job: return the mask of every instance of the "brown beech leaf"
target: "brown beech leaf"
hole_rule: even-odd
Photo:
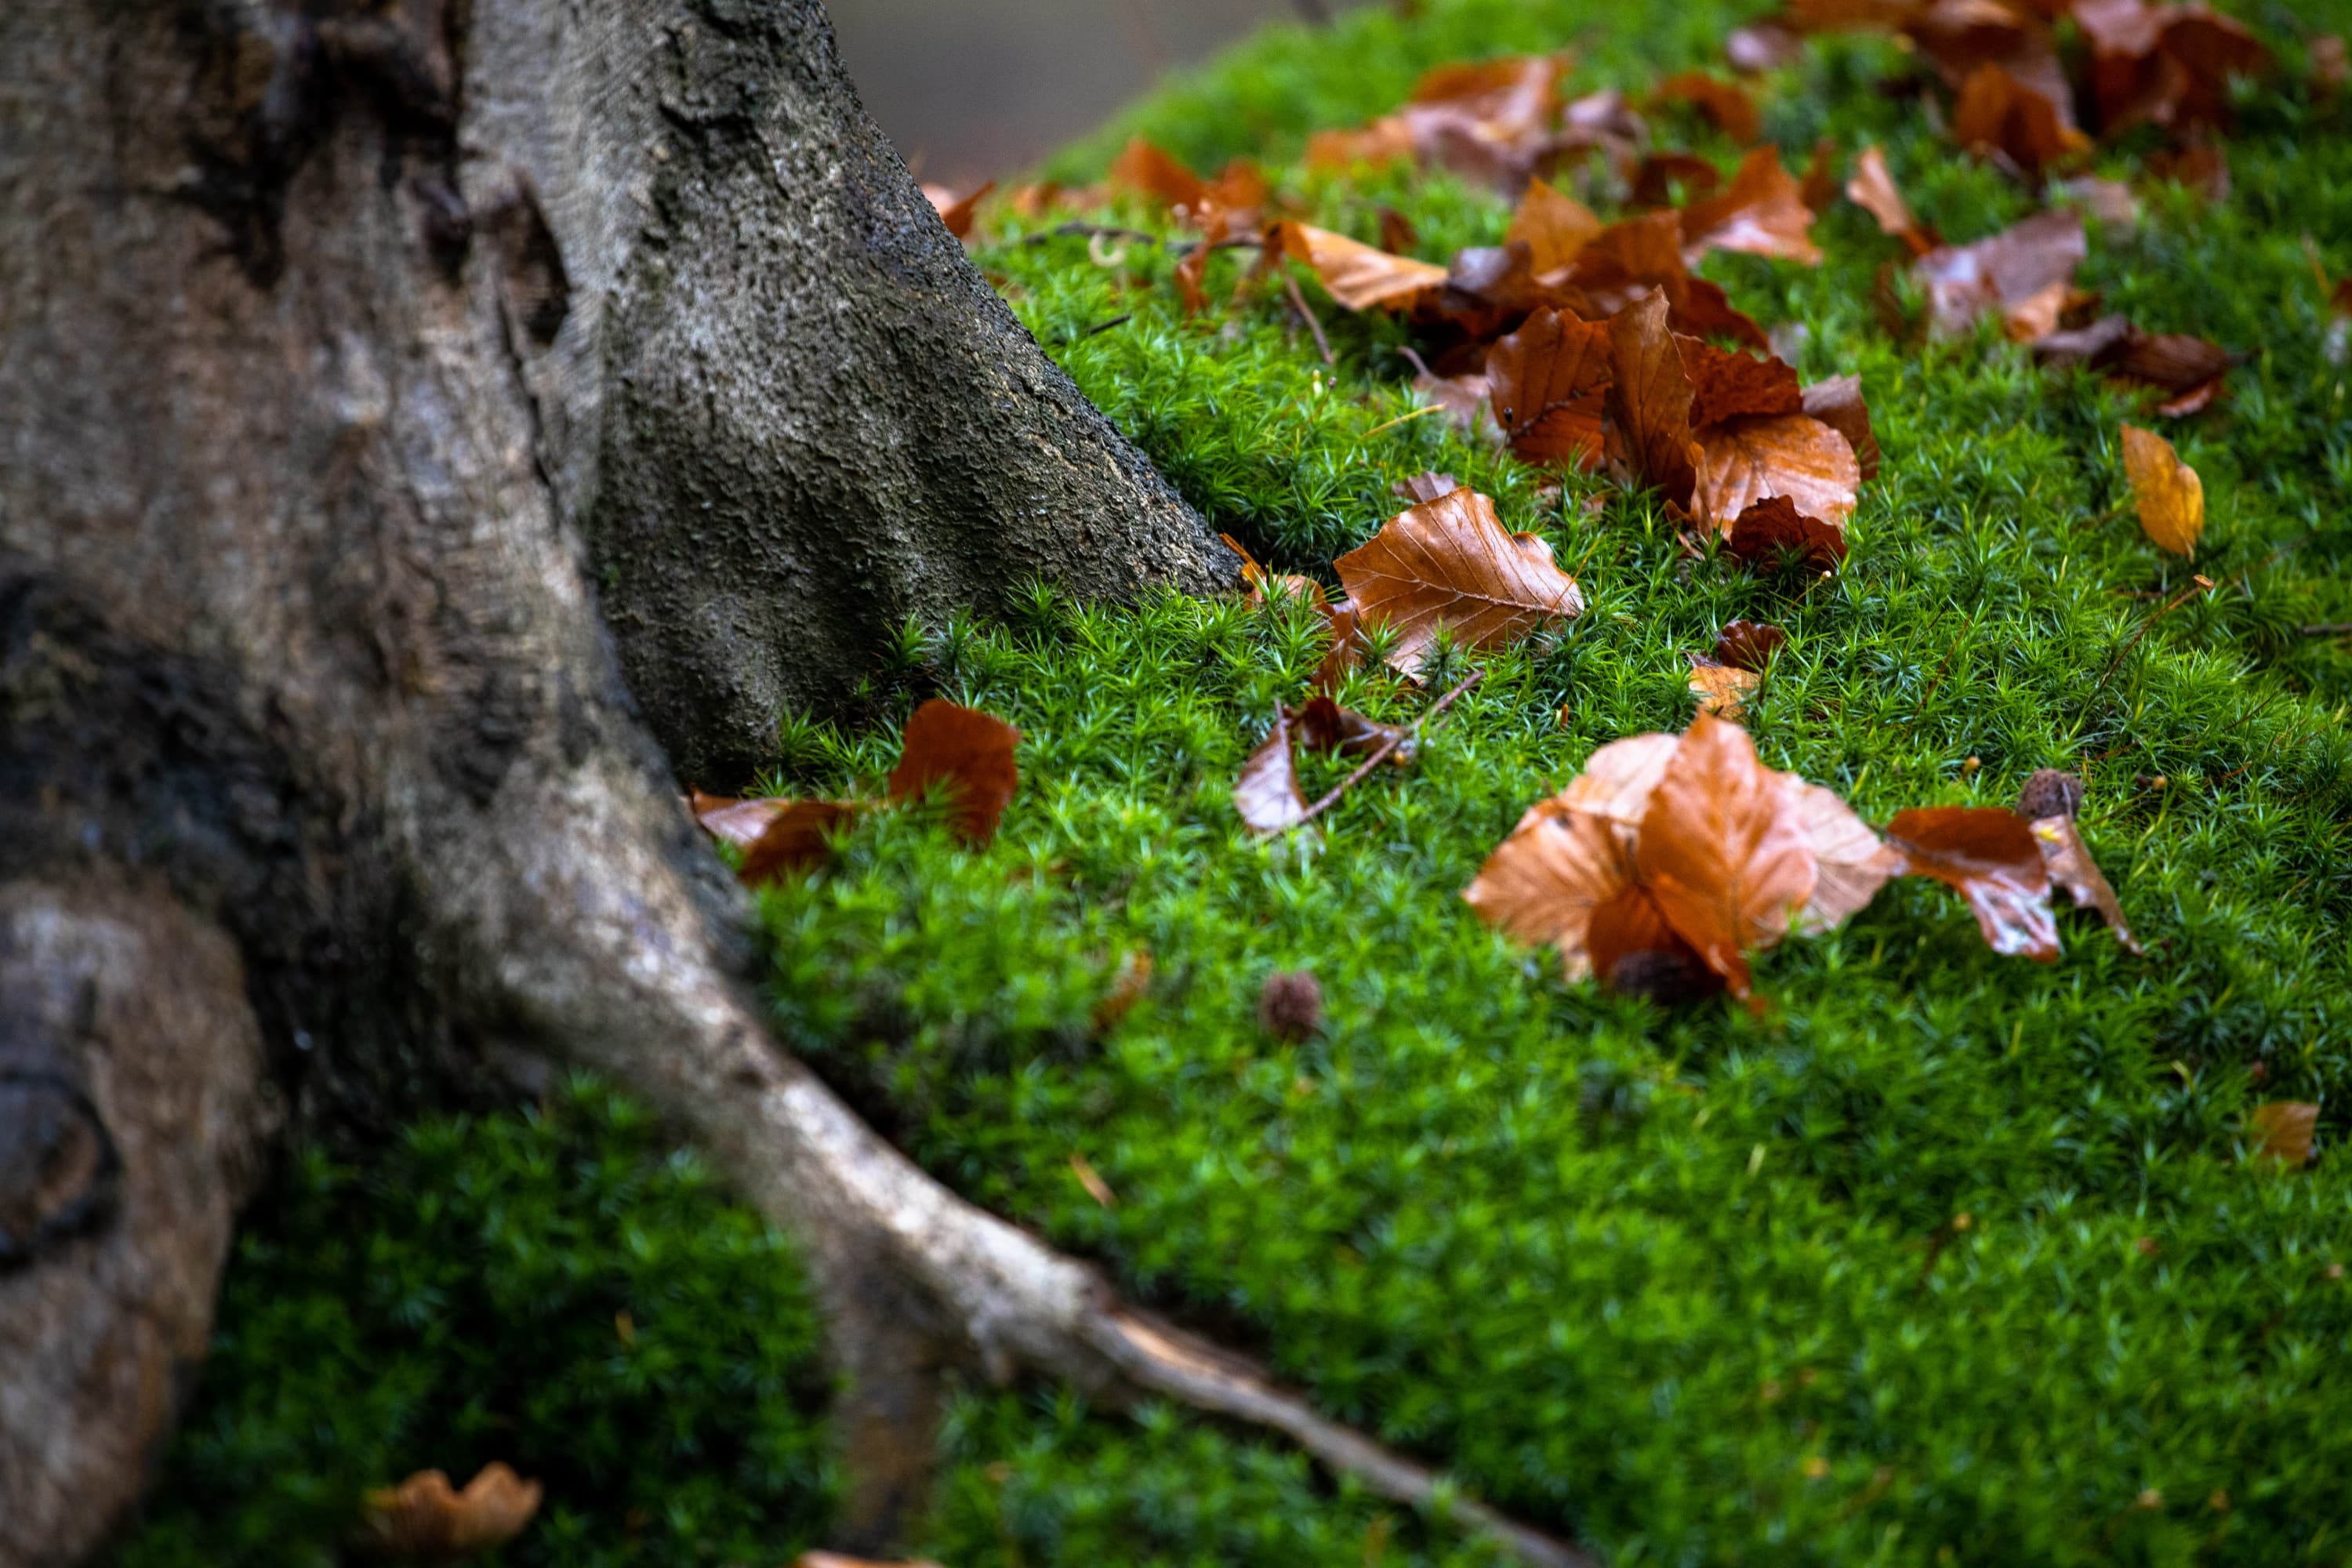
[[[1773,497],[1787,498],[1801,514],[1839,529],[1856,506],[1862,477],[1859,460],[1847,438],[1823,422],[1803,413],[1768,417],[1738,419],[1706,427],[1699,435],[1700,458],[1695,497],[1696,515],[1727,534],[1756,502]]]
[[[1022,735],[1015,727],[991,714],[935,698],[919,706],[904,731],[900,760],[888,777],[886,792],[894,802],[919,799],[935,784],[946,784],[953,798],[952,826],[967,842],[977,845],[990,841],[1019,783],[1015,750]]]
[[[1463,896],[1485,921],[1520,942],[1558,950],[1566,978],[1574,983],[1595,973],[1586,946],[1592,912],[1630,885],[1625,835],[1605,818],[1572,808],[1557,797],[1531,806],[1509,837],[1492,853]]]
[[[776,818],[790,809],[793,803],[782,798],[743,798],[713,796],[698,790],[689,790],[687,803],[698,824],[714,838],[742,849],[757,840]]]
[[[1339,234],[1285,220],[1278,226],[1282,253],[1307,266],[1333,299],[1349,310],[1359,311],[1373,308],[1405,310],[1431,295],[1446,282],[1447,269],[1434,264],[1392,255]]]
[[[1671,305],[1661,289],[1621,310],[1609,323],[1615,370],[1608,404],[1630,468],[1645,482],[1659,489],[1671,503],[1688,509],[1696,484],[1699,450],[1690,422],[1695,390],[1676,339],[1667,324]]]
[[[2273,1101],[2256,1106],[2248,1115],[2247,1128],[2255,1158],[2273,1160],[2289,1169],[2300,1169],[2308,1163],[2320,1107],[2314,1102]]]
[[[1598,466],[1602,449],[1602,416],[1613,372],[1609,325],[1549,309],[1535,311],[1515,332],[1497,341],[1488,352],[1486,368],[1493,410],[1516,456],[1528,463],[1554,463],[1588,468]]]
[[[1899,871],[1902,859],[1835,793],[1791,773],[1780,773],[1785,812],[1805,839],[1813,858],[1817,875],[1811,897],[1791,922],[1796,934],[1817,935],[1833,930],[1873,900],[1884,883]]]
[[[1804,396],[1794,371],[1777,356],[1759,356],[1719,349],[1700,340],[1685,337],[1676,340],[1684,365],[1695,391],[1689,422],[1704,441],[1706,428],[1732,419],[1801,413]]]
[[[1776,21],[1765,21],[1736,28],[1727,37],[1725,49],[1727,58],[1735,69],[1748,74],[1759,74],[1792,65],[1803,58],[1804,41],[1798,33]]]
[[[960,239],[968,237],[971,233],[978,203],[994,188],[995,182],[992,179],[964,195],[959,196],[947,187],[927,184],[920,188],[939,214],[944,226],[951,235]]]
[[[1396,255],[1405,255],[1420,246],[1420,235],[1417,226],[1404,215],[1394,207],[1384,205],[1376,209],[1380,231],[1380,248]]]
[[[1735,722],[1745,717],[1747,698],[1759,687],[1760,678],[1756,672],[1733,667],[1697,656],[1692,656],[1688,687],[1698,699],[1697,712]]]
[[[2030,344],[2038,363],[2053,365],[2083,364],[2136,384],[2153,387],[2171,395],[2158,410],[2168,416],[2197,412],[2210,403],[2224,387],[2228,373],[2245,357],[2192,334],[2147,334],[2125,317],[2114,314],[2080,328],[2048,333]]]
[[[1847,550],[1843,527],[1801,513],[1789,498],[1777,496],[1757,500],[1741,512],[1726,538],[1725,547],[1738,559],[1753,565],[1769,565],[1785,553],[1801,552],[1809,569],[1831,571],[1843,562]]]
[[[2010,809],[1947,806],[1912,809],[1898,815],[1887,829],[1887,841],[1902,858],[1901,874],[1932,877],[1960,891],[1973,910],[1988,944],[1997,952],[2054,963],[2060,952],[2045,861],[2039,843],[2028,824]]]
[[[1253,605],[1267,604],[1275,593],[1279,592],[1318,607],[1325,607],[1326,599],[1322,585],[1312,579],[1295,574],[1275,574],[1261,565],[1240,542],[1228,533],[1220,533],[1220,540],[1241,559],[1247,602]]]
[[[436,1468],[414,1474],[396,1487],[368,1491],[362,1503],[362,1529],[372,1542],[387,1552],[418,1559],[448,1561],[485,1552],[515,1539],[534,1517],[543,1496],[541,1483],[522,1480],[506,1463],[494,1462],[483,1468],[461,1491],[454,1490],[446,1474]]]
[[[1966,336],[1980,317],[1990,314],[2001,317],[2012,335],[2027,342],[2054,329],[2056,313],[2077,268],[2087,257],[2087,239],[2080,214],[2069,209],[2040,213],[2000,233],[1965,247],[1942,247],[1917,260],[1913,270],[1927,289],[1931,330],[1939,336]]]
[[[1329,646],[1309,685],[1318,693],[1331,692],[1361,661],[1359,621],[1352,600],[1344,599],[1323,605],[1330,637]]]
[[[1219,216],[1247,229],[1272,195],[1266,181],[1253,161],[1236,157],[1214,181],[1204,180],[1167,152],[1139,137],[1131,140],[1108,170],[1108,182],[1113,190],[1137,195],[1175,212],[1183,222],[1203,227]]]
[[[1391,482],[1391,492],[1402,500],[1414,503],[1431,501],[1460,487],[1459,482],[1452,473],[1426,471]]]
[[[1760,350],[1769,342],[1761,326],[1731,308],[1721,286],[1690,275],[1682,252],[1682,216],[1674,211],[1663,211],[1612,224],[1587,247],[1571,270],[1570,280],[1597,314],[1615,316],[1657,289],[1667,296],[1670,324],[1676,330],[1703,338],[1729,335]]]
[[[2124,464],[2137,514],[2147,537],[2163,550],[2186,557],[2192,556],[2204,525],[2205,510],[2201,481],[2195,469],[2179,458],[2171,442],[2153,432],[2126,423],[2121,433]]]
[[[1723,991],[1726,982],[1675,930],[1654,896],[1639,884],[1629,884],[1591,912],[1587,942],[1590,966],[1610,990],[1672,1005],[1696,1001]]]
[[[1856,159],[1854,174],[1844,187],[1847,197],[1868,212],[1885,233],[1902,241],[1917,256],[1928,254],[1940,243],[1934,232],[1921,225],[1895,183],[1881,150],[1875,144],[1865,147]]]
[[[1310,751],[1367,756],[1394,742],[1385,760],[1390,766],[1403,767],[1413,762],[1417,747],[1411,727],[1380,721],[1341,706],[1328,695],[1316,695],[1301,706],[1288,710],[1286,715],[1295,743]]]
[[[2074,817],[2068,815],[2055,815],[2031,821],[2030,827],[2042,850],[2053,887],[2064,889],[2076,906],[2096,910],[2126,949],[2138,955],[2146,952],[2130,931],[2115,893],[2081,837]]]
[[[1725,82],[1698,70],[1686,70],[1668,77],[1653,90],[1654,103],[1689,103],[1735,143],[1745,147],[1755,142],[1761,132],[1761,114],[1750,94],[1734,83]]]
[[[1682,209],[1681,223],[1685,264],[1693,265],[1709,250],[1737,251],[1819,265],[1822,254],[1809,235],[1813,214],[1803,202],[1798,183],[1782,166],[1777,148],[1767,145],[1748,153],[1722,194],[1695,202]]]
[[[2177,131],[2225,127],[2229,121],[2231,78],[2265,76],[2276,63],[2269,52],[2242,25],[2199,5],[2155,5],[2144,0],[2078,0],[2074,17],[2093,48],[2091,81],[2104,130],[2110,135],[2137,123],[2156,123]]]
[[[1786,811],[1780,774],[1761,765],[1744,730],[1702,713],[1689,727],[1650,797],[1635,846],[1635,873],[1673,928],[1743,1000],[1751,993],[1746,952],[1777,942],[1812,896],[1818,871],[1806,837]]]
[[[2021,80],[2000,64],[1988,62],[1971,71],[1962,87],[1953,115],[1953,137],[1966,149],[2003,154],[2032,176],[2050,164],[2089,149],[2090,140],[2068,121],[2057,100]]]
[[[830,837],[848,827],[865,807],[862,803],[824,800],[796,800],[779,803],[783,806],[757,838],[744,847],[738,877],[746,886],[756,887],[823,865],[831,856]]]
[[[1721,186],[1722,175],[1712,161],[1690,152],[1665,150],[1645,154],[1635,167],[1630,181],[1632,205],[1640,207],[1658,207],[1671,205],[1675,187],[1680,184],[1685,200],[1698,199],[1713,194]]]
[[[1090,1022],[1097,1037],[1110,1032],[1148,994],[1155,965],[1150,951],[1138,948],[1124,953],[1114,970],[1110,984],[1090,1010]]]
[[[1307,820],[1307,803],[1298,787],[1287,715],[1278,709],[1266,738],[1246,758],[1233,789],[1235,808],[1244,824],[1258,835],[1270,835],[1285,831]]]
[[[2145,166],[2149,179],[2177,184],[2214,205],[2228,201],[2232,184],[2226,149],[2211,145],[2199,145],[2180,149],[2158,151],[2148,158]]]
[[[1511,534],[1501,526],[1489,497],[1461,488],[1397,515],[1364,545],[1333,563],[1359,617],[1367,624],[1388,623],[1399,633],[1388,662],[1406,675],[1416,672],[1442,626],[1468,648],[1484,648],[1523,638],[1549,623],[1581,615],[1585,602],[1574,580],[1556,567],[1549,544],[1531,533]]]
[[[1713,655],[1717,662],[1735,669],[1761,672],[1774,655],[1789,642],[1786,632],[1775,626],[1737,618],[1724,625],[1719,631]]]
[[[1817,216],[1828,209],[1841,192],[1840,167],[1842,160],[1835,139],[1825,135],[1817,138],[1811,157],[1800,188],[1800,195],[1804,205]]]
[[[1441,66],[1425,74],[1399,110],[1359,130],[1318,132],[1308,138],[1307,161],[1311,168],[1336,168],[1412,156],[1505,190],[1517,190],[1564,141],[1553,129],[1559,107],[1556,86],[1568,62],[1564,56],[1532,56]]]
[[[1804,388],[1801,410],[1843,435],[1855,456],[1863,482],[1873,480],[1880,470],[1883,455],[1872,426],[1858,374],[1835,377]]]
[[[1557,272],[1570,266],[1606,226],[1584,205],[1540,179],[1530,179],[1507,231],[1506,240],[1528,245],[1530,268],[1538,276]]]
[[[1412,384],[1412,389],[1444,412],[1447,419],[1466,432],[1497,441],[1501,434],[1491,419],[1491,382],[1483,371],[1457,376],[1440,376],[1430,374],[1418,374]]]

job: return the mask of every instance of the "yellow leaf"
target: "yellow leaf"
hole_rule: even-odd
[[[2196,471],[2179,458],[2170,442],[2154,432],[2126,424],[2121,429],[2126,470],[2144,532],[2159,548],[2182,556],[2191,556],[2204,526],[2205,511],[2201,482]]]

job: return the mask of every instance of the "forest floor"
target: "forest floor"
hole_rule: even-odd
[[[2352,1548],[2352,640],[2319,628],[2352,622],[2352,426],[2328,279],[2352,273],[2352,110],[2306,80],[2307,42],[2352,6],[2239,6],[2281,64],[2236,104],[2224,196],[2156,177],[2152,134],[2101,143],[2074,170],[2130,184],[2136,217],[2093,224],[2078,282],[2150,332],[2194,333],[2248,355],[2205,412],[2161,420],[2147,392],[2035,359],[1994,324],[1943,341],[1904,331],[1906,248],[1843,199],[1818,214],[1819,266],[1717,252],[1701,266],[1811,381],[1859,374],[1884,454],[1834,573],[1749,570],[1606,474],[1537,468],[1421,407],[1408,322],[1304,289],[1330,354],[1246,248],[1211,259],[1205,311],[1183,310],[1168,246],[1053,234],[1071,215],[984,210],[974,255],[1047,348],[1201,510],[1272,567],[1318,578],[1402,509],[1393,482],[1443,469],[1548,542],[1589,603],[1564,628],[1401,678],[1372,663],[1336,694],[1377,720],[1410,721],[1473,665],[1486,671],[1402,768],[1380,770],[1307,830],[1263,838],[1236,818],[1232,784],[1279,704],[1301,700],[1328,642],[1310,605],[1159,597],[1129,609],[1077,607],[1042,589],[1018,615],[919,634],[861,699],[866,723],[792,722],[776,793],[870,794],[914,705],[940,694],[1018,724],[1022,784],[992,844],[968,849],[930,813],[873,814],[818,871],[762,890],[781,1033],[942,1181],[1104,1267],[1134,1296],[1258,1352],[1323,1409],[1444,1465],[1465,1489],[1624,1563],[2340,1562]],[[279,1179],[240,1246],[205,1389],[130,1564],[331,1563],[366,1486],[503,1458],[549,1488],[539,1521],[497,1560],[540,1565],[780,1562],[823,1539],[830,1476],[814,1328],[788,1251],[608,1093],[575,1084],[528,1112],[430,1121],[373,1153],[315,1150]],[[1609,741],[1691,722],[1690,662],[1735,617],[1786,629],[1743,719],[1764,761],[1832,789],[1873,824],[1925,805],[2007,805],[2037,768],[2085,779],[2081,824],[2147,955],[2068,910],[2055,963],[1996,955],[1950,890],[1904,879],[1838,931],[1759,957],[1759,1009],[1615,995],[1485,925],[1459,895],[1517,821]],[[1318,1474],[1282,1447],[1166,1409],[1109,1417],[1047,1390],[961,1394],[925,1552],[949,1565],[1483,1563],[1489,1550]],[[1255,156],[1296,218],[1372,242],[1392,207],[1427,259],[1503,240],[1512,198],[1436,168],[1309,169],[1306,133],[1374,120],[1446,60],[1573,47],[1570,95],[1720,63],[1740,6],[1695,1],[1428,0],[1415,19],[1366,10],[1323,32],[1279,27],[1160,92],[1053,171],[1086,180],[1139,133],[1201,170]],[[2050,193],[1959,150],[1919,96],[1884,89],[1917,63],[1886,38],[1832,36],[1748,85],[1788,163],[1875,144],[1921,222],[1965,244],[2040,211]],[[2142,535],[2119,455],[2125,423],[2158,427],[2201,476],[2210,520],[2192,562]],[[2283,1100],[2321,1107],[2309,1163],[2248,1158],[2250,1111]],[[1321,1016],[1301,1039],[1260,1019],[1270,973],[1315,974]],[[1652,126],[1728,170],[1739,147],[1678,107]],[[1114,197],[1100,219],[1173,237],[1150,203]],[[1310,799],[1348,766],[1307,759]]]

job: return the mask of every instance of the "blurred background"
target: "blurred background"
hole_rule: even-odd
[[[1063,142],[1094,127],[1169,68],[1198,60],[1265,22],[1314,20],[1366,0],[825,0],[845,57],[866,108],[896,143],[919,180],[961,190],[986,179],[1010,176]]]

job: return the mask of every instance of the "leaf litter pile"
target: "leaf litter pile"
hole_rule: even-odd
[[[2332,1156],[2352,1037],[2345,705],[2352,697],[2342,390],[2352,318],[2343,51],[2315,29],[2137,0],[1793,0],[1661,71],[1692,7],[1583,8],[1432,0],[1422,18],[1335,26],[1309,68],[1234,64],[1172,94],[1050,182],[936,195],[945,220],[1039,337],[1200,507],[1244,563],[1229,597],[1074,606],[1045,589],[984,620],[917,629],[845,726],[787,720],[779,775],[753,798],[689,798],[763,900],[782,1025],[831,1074],[899,1109],[927,1164],[1171,1304],[1238,1315],[1318,1401],[1454,1466],[1465,1489],[1629,1561],[2294,1561],[2352,1527],[2328,1477],[2352,1462],[2352,1397],[2324,1352],[2351,1331],[2352,1190]],[[1097,1561],[1127,1561],[1138,1515],[1056,1513],[1092,1423],[979,1485],[945,1510],[940,1561],[1094,1539]],[[1328,1558],[1374,1561],[1370,1521],[1329,1502],[1354,1531]],[[1010,1405],[966,1431],[1028,1431]],[[1408,1531],[1412,1562],[1459,1548]]]

